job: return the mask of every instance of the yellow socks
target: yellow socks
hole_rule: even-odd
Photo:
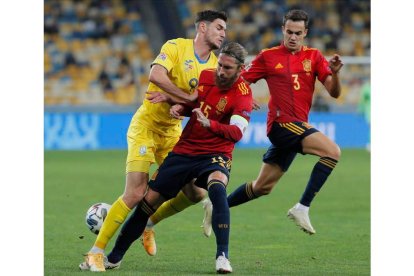
[[[96,239],[94,246],[99,248],[104,249],[109,241],[113,236],[119,227],[124,221],[128,215],[131,210],[127,206],[123,201],[121,196],[113,203],[111,207]]]
[[[173,215],[178,213],[192,205],[196,204],[196,202],[193,202],[187,198],[185,194],[181,191],[180,191],[175,198],[173,198],[163,203],[157,210],[150,218],[151,221],[153,225],[157,224],[160,221]]]

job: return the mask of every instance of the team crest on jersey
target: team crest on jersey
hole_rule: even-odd
[[[217,110],[223,112],[224,112],[225,107],[227,103],[227,99],[225,98],[220,98],[220,99],[217,105],[216,106]]]
[[[140,146],[139,150],[139,154],[142,156],[146,154],[147,150],[147,148],[144,144],[144,146]]]
[[[311,60],[307,59],[306,59],[302,61],[304,71],[308,73],[311,72]]]
[[[193,60],[185,60],[184,65],[184,70],[187,71],[188,71],[194,68],[193,64],[192,66]]]

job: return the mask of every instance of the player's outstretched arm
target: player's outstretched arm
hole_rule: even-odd
[[[197,97],[197,95],[190,95],[184,92],[175,85],[173,83],[169,78],[167,70],[162,66],[158,64],[154,64],[151,69],[149,77],[150,81],[159,87],[164,91],[176,98],[177,103],[186,103],[194,101]]]

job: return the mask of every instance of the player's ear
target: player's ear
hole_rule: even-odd
[[[200,30],[202,33],[206,32],[207,29],[207,25],[206,21],[201,21],[199,26]]]
[[[308,36],[307,35],[308,29],[305,29],[304,33],[304,37]]]

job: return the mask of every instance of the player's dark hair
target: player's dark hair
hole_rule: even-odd
[[[243,46],[238,43],[234,42],[228,42],[228,43],[224,45],[220,51],[220,54],[225,54],[234,58],[241,64],[244,64],[246,58],[248,53]]]
[[[283,25],[284,27],[287,20],[298,21],[304,21],[305,25],[305,28],[308,28],[309,18],[308,14],[303,10],[298,10],[294,9],[296,10],[291,10],[286,14],[285,15],[283,19]]]
[[[209,10],[205,10],[197,13],[195,24],[197,29],[199,23],[203,21],[213,22],[213,21],[217,19],[221,19],[226,22],[227,20],[227,16],[225,12],[223,11]]]

